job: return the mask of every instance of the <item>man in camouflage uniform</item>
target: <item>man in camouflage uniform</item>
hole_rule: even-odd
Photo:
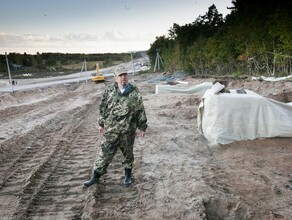
[[[89,187],[98,182],[99,178],[107,172],[107,168],[118,149],[120,149],[124,157],[123,163],[125,171],[125,175],[124,184],[128,187],[131,183],[131,176],[134,159],[133,148],[137,128],[139,131],[139,136],[144,137],[147,126],[147,120],[143,103],[142,98],[137,87],[129,83],[128,82],[128,74],[126,70],[122,68],[117,70],[115,73],[115,83],[107,88],[104,93],[100,105],[100,111],[99,126],[98,130],[103,134],[100,153],[98,155],[94,164],[92,178],[84,183],[84,186]]]

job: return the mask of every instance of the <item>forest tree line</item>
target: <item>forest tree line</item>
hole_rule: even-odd
[[[63,72],[66,74],[81,69],[82,65],[77,65],[76,69],[70,69],[64,67],[68,66],[72,66],[74,68],[75,64],[79,64],[85,61],[87,62],[94,61],[94,63],[98,62],[101,68],[112,66],[124,62],[129,62],[131,59],[131,54],[127,53],[110,53],[98,54],[62,53],[41,53],[37,52],[35,55],[24,53],[23,54],[17,53],[11,53],[7,54],[8,61],[10,70],[14,75],[18,75],[20,77],[22,73],[33,72],[35,76],[43,77],[44,76],[51,76],[54,72],[58,73]],[[0,73],[4,78],[8,78],[7,70],[7,66],[6,59],[5,55],[0,55]],[[136,53],[138,54],[133,54],[133,57],[137,56],[141,53]],[[95,69],[95,66],[92,68]]]
[[[202,76],[216,75],[251,76],[286,76],[292,74],[292,15],[291,11],[292,5],[292,0],[272,0],[268,1],[260,0],[232,0],[232,7],[229,8],[230,12],[225,18],[218,11],[215,5],[211,5],[206,13],[196,18],[194,22],[181,26],[175,23],[166,35],[156,37],[156,40],[150,45],[150,49],[147,52],[150,58],[153,68],[158,52],[162,59],[164,68],[172,72],[179,71],[183,71],[193,75]],[[102,61],[103,67],[113,66],[118,62],[127,62],[131,60],[131,54],[127,53],[85,54],[39,53],[32,55],[28,54],[10,53],[8,55],[10,69],[15,72],[30,71],[38,72],[59,71],[64,71],[63,66],[82,62],[83,60],[90,61]],[[7,71],[5,55],[0,55],[0,75],[6,76]],[[134,58],[139,58],[140,52],[132,54]]]
[[[292,70],[292,15],[291,11],[292,5],[292,0],[272,0],[268,1],[258,0],[235,0],[231,2],[233,6],[229,8],[230,12],[225,18],[218,11],[215,5],[210,6],[207,13],[196,18],[194,22],[181,26],[174,23],[172,28],[168,32],[167,36],[158,36],[151,46],[148,53],[152,61],[154,61],[158,51],[162,59],[165,68],[170,71],[175,71],[182,70],[194,75],[202,76],[207,75],[224,75],[243,76],[241,75],[256,76],[262,75],[271,76],[286,76],[291,74]]]

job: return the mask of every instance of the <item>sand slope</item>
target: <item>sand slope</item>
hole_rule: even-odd
[[[292,219],[292,168],[292,138],[276,138],[237,142],[227,145],[209,145],[199,133],[197,129],[197,109],[201,98],[200,94],[165,94],[155,95],[155,84],[147,82],[155,75],[138,75],[131,79],[139,88],[143,96],[149,124],[145,138],[137,138],[135,144],[135,167],[133,171],[135,182],[131,187],[125,188],[122,183],[123,171],[121,153],[117,154],[111,164],[106,175],[101,178],[99,184],[84,190],[82,182],[90,177],[93,162],[99,147],[100,135],[97,131],[98,105],[104,88],[109,82],[98,84],[92,82],[67,85],[59,85],[51,88],[0,94],[0,207],[1,219],[174,219]],[[227,80],[227,87],[250,89],[262,95],[282,101],[291,101],[291,82],[256,82]],[[188,78],[190,86],[215,79],[200,79]]]

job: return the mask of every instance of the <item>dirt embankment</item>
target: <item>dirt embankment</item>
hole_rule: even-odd
[[[154,76],[137,75],[132,79],[142,92],[149,123],[146,138],[137,138],[135,145],[135,163],[134,174],[135,182],[130,188],[125,188],[122,183],[123,171],[121,153],[117,154],[111,164],[106,175],[102,177],[99,184],[84,190],[82,182],[90,177],[93,162],[99,147],[100,135],[97,131],[98,106],[103,90],[108,82],[104,84],[84,83],[33,90],[0,95],[0,207],[1,219],[213,219],[291,219],[292,175],[291,165],[292,157],[291,138],[276,138],[237,142],[227,145],[209,145],[197,131],[197,109],[202,95],[188,94],[165,94],[155,95],[155,84],[148,83],[146,79]],[[264,96],[287,102],[292,102],[292,82],[231,81],[225,82],[228,88],[243,88],[252,90]],[[216,79],[196,79],[187,78],[191,86]]]

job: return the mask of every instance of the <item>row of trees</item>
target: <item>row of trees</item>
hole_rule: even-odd
[[[68,54],[58,53],[38,53],[34,55],[23,53],[25,54],[15,53],[9,53],[8,56],[9,64],[11,71],[18,72],[24,71],[43,72],[48,72],[53,69],[56,70],[63,71],[62,66],[83,62],[84,60],[89,61],[102,61],[104,67],[110,66],[117,62],[127,62],[131,60],[131,55],[128,53],[117,53],[95,54],[72,54],[66,53]],[[0,55],[0,73],[7,73],[7,68],[5,55]],[[8,74],[2,74],[6,76]]]
[[[292,16],[291,12],[292,4],[292,0],[272,0],[268,1],[258,0],[232,0],[233,7],[229,8],[231,12],[224,18],[218,11],[215,5],[210,6],[208,12],[204,15],[199,17],[192,23],[181,26],[175,23],[168,32],[168,36],[158,36],[148,51],[151,60],[155,60],[158,49],[165,66],[169,71],[183,70],[196,75],[250,75],[254,76],[262,74],[272,76],[283,76],[291,74],[292,70]]]

